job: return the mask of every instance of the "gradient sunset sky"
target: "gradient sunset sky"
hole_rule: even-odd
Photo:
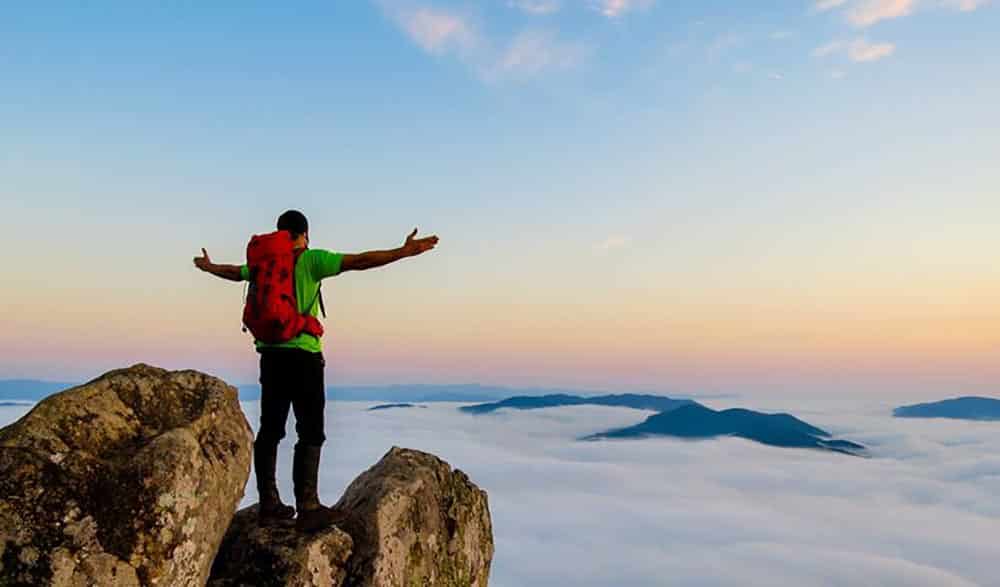
[[[763,390],[924,391],[939,393],[1000,393],[1000,8],[985,0],[843,0],[795,1],[511,0],[453,1],[5,3],[0,9],[0,245],[4,253],[0,376],[77,381],[138,360],[172,368],[198,368],[242,384],[256,380],[256,356],[240,326],[242,287],[195,271],[190,260],[204,245],[216,262],[240,262],[249,234],[269,231],[281,210],[298,207],[310,217],[312,246],[348,252],[397,246],[413,226],[442,237],[438,250],[387,269],[335,277],[326,284],[328,383],[462,382],[696,393]]]

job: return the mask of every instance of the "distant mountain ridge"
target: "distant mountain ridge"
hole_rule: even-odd
[[[547,388],[516,388],[475,384],[397,384],[393,385],[331,386],[327,388],[327,399],[343,401],[374,401],[390,403],[477,402],[497,402],[506,398],[519,397],[569,396],[578,397],[603,397],[598,392]],[[240,399],[246,401],[257,400],[260,396],[260,389],[258,385],[240,385]],[[639,396],[643,394],[621,394],[626,396],[633,395]],[[703,396],[707,397],[725,397],[723,396]]]
[[[52,394],[79,385],[75,383],[58,382],[27,379],[9,379],[7,380],[0,380],[0,400],[19,400],[38,401]]]
[[[513,390],[502,387],[487,386],[476,384],[395,384],[381,386],[377,385],[353,386],[327,386],[326,391],[327,399],[339,401],[377,401],[391,403],[430,402],[476,402],[493,401],[510,395]],[[261,391],[259,385],[238,385],[241,401],[259,400]]]
[[[382,385],[331,386],[326,389],[328,399],[344,401],[374,401],[390,403],[433,402],[496,402],[512,396],[533,396],[583,394],[587,396],[597,396],[599,392],[546,388],[517,388],[469,383],[465,384],[404,384]],[[82,384],[78,382],[58,382],[28,379],[0,380],[0,400],[17,400],[38,401],[52,394]],[[260,400],[260,386],[256,384],[237,385],[242,401]],[[721,396],[703,396],[708,397],[725,397]]]
[[[516,396],[495,402],[459,407],[461,411],[479,414],[492,412],[504,408],[527,410],[564,406],[574,406],[589,405],[615,407],[625,407],[662,412],[675,409],[683,405],[696,403],[688,399],[675,399],[664,396],[641,394],[616,394],[588,397],[564,394],[550,394],[539,396]]]
[[[639,424],[591,435],[583,439],[590,440],[621,438],[640,438],[650,436],[667,436],[692,439],[734,436],[773,446],[784,447],[822,449],[854,455],[863,454],[866,449],[863,445],[844,440],[833,439],[828,432],[785,413],[767,414],[739,408],[716,411],[695,402],[672,410],[651,416]]]
[[[739,408],[716,411],[690,399],[676,399],[663,396],[635,394],[623,394],[589,397],[560,394],[541,396],[515,396],[496,402],[459,407],[460,411],[473,414],[487,414],[502,409],[531,410],[565,406],[590,405],[624,407],[658,412],[637,425],[615,429],[586,436],[582,440],[594,440],[618,438],[641,438],[651,436],[666,436],[694,439],[703,439],[721,436],[735,436],[773,446],[827,450],[854,455],[864,455],[867,447],[850,441],[834,439],[828,432],[787,414],[767,414]]]
[[[388,404],[382,404],[371,407],[366,411],[378,411],[392,409],[423,408],[425,408],[428,406],[409,403],[392,403]]]
[[[976,396],[967,396],[934,402],[916,404],[898,407],[893,412],[893,416],[901,418],[940,418],[987,421],[993,421],[1000,420],[1000,399]]]

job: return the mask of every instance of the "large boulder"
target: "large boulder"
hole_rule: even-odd
[[[469,586],[486,587],[494,549],[491,520],[486,492],[474,485],[462,471],[453,469],[445,462],[431,454],[393,447],[379,462],[352,482],[335,508],[344,514],[342,527],[354,540],[354,552],[349,562],[348,584],[361,587],[376,586]]]
[[[336,527],[311,535],[294,532],[291,523],[265,528],[257,526],[255,506],[238,512],[226,537],[213,569],[210,587],[272,585],[276,586],[427,587],[486,587],[494,549],[487,495],[463,473],[431,454],[394,447],[375,465],[357,478],[336,506],[340,521]]]
[[[257,509],[255,505],[239,511],[234,517],[213,565],[209,587],[272,587],[341,586],[346,576],[347,562],[352,550],[352,538],[336,526],[313,534],[296,531],[294,521],[278,522],[263,526],[258,525]]]
[[[211,376],[193,371],[168,371],[141,364],[106,374],[91,382],[59,393],[40,402],[23,418],[0,431],[0,585],[47,584],[56,586],[99,585],[204,585],[221,539],[243,494],[250,471],[252,432],[240,408],[236,389]]]

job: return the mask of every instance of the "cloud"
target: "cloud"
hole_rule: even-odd
[[[624,247],[630,244],[632,240],[630,237],[618,235],[613,235],[594,245],[596,250],[603,251],[607,251]]]
[[[589,49],[582,43],[560,41],[554,34],[544,31],[523,31],[514,37],[498,61],[499,71],[519,75],[533,75],[545,70],[556,69],[567,69],[577,66],[584,58]]]
[[[845,4],[848,0],[817,0],[815,4],[815,9],[818,11],[828,11],[841,6]]]
[[[970,12],[986,6],[992,2],[992,0],[946,0],[946,3],[954,9],[964,12]]]
[[[327,403],[327,434],[320,487],[324,502],[335,502],[349,482],[395,444],[433,452],[464,471],[489,493],[497,549],[489,585],[498,587],[563,585],[640,587],[664,584],[729,586],[770,585],[779,587],[808,585],[963,586],[995,584],[1000,545],[995,538],[1000,509],[1000,427],[994,423],[899,420],[889,416],[891,407],[913,399],[885,396],[788,394],[705,401],[713,408],[741,406],[767,411],[787,411],[838,435],[870,445],[875,458],[861,459],[813,451],[773,448],[733,438],[692,442],[666,439],[584,442],[574,440],[593,431],[636,424],[650,413],[617,408],[571,407],[525,412],[503,410],[486,418],[459,413],[452,404],[431,404],[427,409],[367,412],[368,403]],[[291,497],[290,466],[294,434],[289,421],[290,435],[280,446],[279,481],[283,494]],[[249,421],[258,424],[258,402],[243,402]],[[251,479],[243,505],[257,500]]]
[[[847,12],[848,21],[855,26],[861,28],[868,27],[883,20],[889,20],[907,16],[912,13],[916,5],[916,0],[861,0],[853,5]]]
[[[394,2],[390,0],[379,0],[384,13],[417,45],[428,54],[439,56],[447,55],[455,57],[467,66],[483,81],[492,82],[515,78],[522,79],[553,70],[566,70],[579,65],[591,50],[584,42],[565,41],[552,32],[533,30],[523,30],[507,40],[492,38],[482,32],[469,17],[456,12],[421,4]],[[559,8],[555,0],[512,0],[509,5],[538,14]]]
[[[892,55],[895,51],[895,45],[888,42],[872,43],[863,38],[858,38],[851,41],[834,41],[816,48],[811,52],[812,56],[821,58],[840,53],[844,53],[852,62],[867,62],[879,60]]]
[[[857,62],[866,62],[879,60],[893,54],[895,50],[895,45],[891,43],[870,43],[864,39],[860,39],[855,41],[848,46],[848,54],[851,60]]]
[[[811,53],[813,57],[826,57],[842,50],[846,44],[844,41],[834,41],[816,48]]]
[[[508,5],[518,9],[526,13],[536,15],[542,15],[551,14],[559,11],[561,7],[559,0],[509,0]]]
[[[455,404],[430,404],[427,409],[367,412],[370,402],[328,402],[320,488],[324,503],[335,503],[349,482],[396,444],[435,453],[462,471],[488,492],[497,546],[489,584],[496,587],[563,585],[641,587],[663,584],[729,586],[873,585],[921,587],[995,585],[1000,546],[995,537],[1000,508],[1000,427],[997,423],[892,419],[890,408],[919,398],[850,394],[828,397],[800,394],[706,401],[712,408],[743,406],[764,411],[787,411],[831,432],[870,445],[874,458],[861,459],[814,451],[775,448],[733,438],[702,441],[655,439],[580,443],[576,439],[594,431],[636,424],[650,413],[620,408],[571,407],[525,412],[503,410],[487,417],[459,413]],[[290,499],[293,422],[288,421],[289,435],[279,447],[278,479],[282,493]],[[241,402],[251,426],[259,425],[259,402]],[[22,408],[0,408],[0,427],[28,411]],[[257,501],[252,477],[241,505]]]
[[[429,53],[439,55],[453,50],[467,51],[479,43],[479,34],[466,18],[458,14],[441,9],[422,6],[401,7],[396,5],[391,7],[383,3],[387,13],[416,44]]]
[[[603,16],[610,18],[616,18],[632,10],[649,8],[654,2],[654,0],[596,0],[595,7]]]
[[[816,10],[820,12],[843,8],[846,20],[856,28],[865,28],[870,27],[880,22],[909,16],[918,10],[938,8],[944,8],[966,12],[974,11],[989,4],[992,0],[818,0],[814,6]]]

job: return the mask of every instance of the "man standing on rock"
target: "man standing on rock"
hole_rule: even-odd
[[[415,228],[400,248],[356,254],[343,254],[320,249],[309,249],[308,221],[300,211],[290,210],[278,217],[276,233],[253,237],[248,248],[248,265],[214,265],[204,248],[202,256],[193,258],[195,266],[218,277],[233,281],[251,281],[251,286],[243,321],[254,334],[260,358],[260,425],[254,445],[254,460],[259,498],[259,516],[262,524],[297,516],[296,525],[302,531],[313,531],[330,526],[334,521],[334,510],[321,504],[318,497],[318,471],[324,435],[325,385],[321,336],[322,328],[315,316],[322,303],[320,284],[323,279],[345,272],[376,268],[433,249],[438,241],[437,235],[417,239]],[[294,410],[298,440],[295,446],[292,475],[296,502],[296,508],[283,504],[279,495],[275,475],[278,444],[285,435],[285,426],[290,406]],[[282,300],[287,300],[288,308],[281,308]]]

